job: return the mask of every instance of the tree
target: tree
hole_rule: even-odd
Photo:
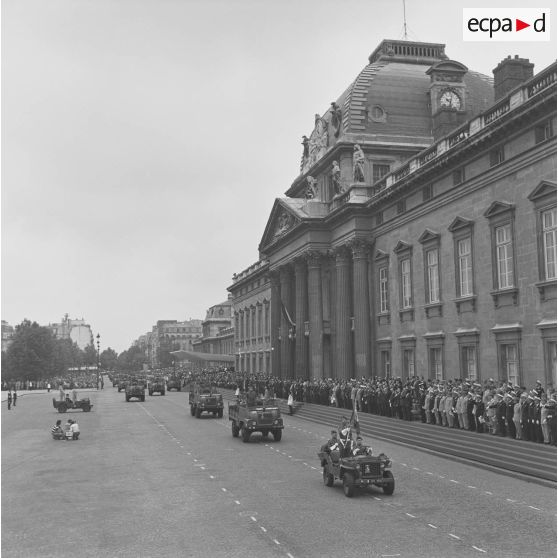
[[[55,336],[48,328],[40,326],[35,322],[24,320],[20,325],[16,326],[14,335],[6,353],[6,358],[9,376],[11,380],[23,380],[27,379],[35,381],[42,378],[49,377],[54,374]]]
[[[113,349],[109,347],[101,353],[100,358],[101,368],[104,370],[112,370],[116,369],[117,360],[119,355]]]

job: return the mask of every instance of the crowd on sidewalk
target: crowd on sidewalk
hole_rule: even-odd
[[[208,381],[224,388],[245,390],[252,384],[257,392],[263,394],[267,388],[279,398],[288,399],[290,393],[297,402],[319,404],[404,420],[418,420],[434,426],[464,430],[557,446],[556,417],[557,405],[555,388],[545,388],[539,380],[531,388],[489,378],[481,383],[462,379],[434,380],[416,376],[408,379],[378,377],[344,380],[334,379],[284,379],[264,374],[251,374],[221,368],[190,372],[190,379]]]

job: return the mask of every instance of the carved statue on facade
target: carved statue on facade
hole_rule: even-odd
[[[291,216],[284,211],[278,216],[277,227],[275,232],[275,236],[279,235],[286,231],[291,226],[292,222]]]
[[[341,129],[342,121],[342,109],[338,106],[336,102],[331,102],[331,109],[330,107],[331,115],[331,123],[334,130],[334,137],[338,137]]]
[[[355,144],[353,154],[353,178],[354,182],[365,182],[364,171],[365,157],[363,152],[361,148],[358,144]]]
[[[341,184],[341,173],[339,165],[337,161],[333,161],[332,165],[331,174],[332,181],[335,195],[342,193]]]
[[[306,199],[316,199],[318,198],[318,194],[317,179],[311,176],[308,176],[307,179],[308,186],[307,186],[305,194]]]
[[[322,118],[319,114],[315,114],[315,127],[309,139],[304,136],[303,141],[305,151],[306,153],[306,146],[308,150],[308,157],[303,156],[302,160],[301,171],[304,172],[308,169],[325,154],[328,146],[328,122]]]

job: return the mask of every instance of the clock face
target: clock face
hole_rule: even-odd
[[[460,110],[461,108],[461,99],[459,95],[455,91],[451,90],[445,90],[441,95],[439,100],[440,106],[453,109]]]

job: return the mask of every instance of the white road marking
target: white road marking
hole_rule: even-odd
[[[428,527],[429,526],[434,529],[437,529],[438,527],[434,525],[428,523]]]
[[[468,485],[468,488],[475,489],[477,488],[474,486]]]
[[[214,479],[216,478],[212,475],[210,475],[209,477],[210,479]]]
[[[460,484],[459,481],[451,479],[450,478],[450,482],[457,484]]]
[[[273,539],[273,541],[276,545],[280,545],[279,541],[278,541],[275,539]]]
[[[472,548],[473,548],[478,551],[481,552],[486,553],[487,551],[477,547],[473,545]]]
[[[240,505],[240,501],[236,500],[235,499],[235,503],[238,505]]]
[[[266,528],[262,526],[260,526],[260,528],[264,533],[267,532]]]
[[[455,535],[450,533],[449,536],[455,539],[460,540],[461,540],[460,537],[459,537]]]
[[[417,517],[411,514],[406,512],[406,515],[412,518],[416,518]]]
[[[540,508],[539,508],[529,505],[529,508],[539,511],[540,511]]]
[[[222,487],[221,489],[223,492],[227,492],[227,489]]]
[[[257,519],[253,516],[251,516],[252,521],[257,522]]]

